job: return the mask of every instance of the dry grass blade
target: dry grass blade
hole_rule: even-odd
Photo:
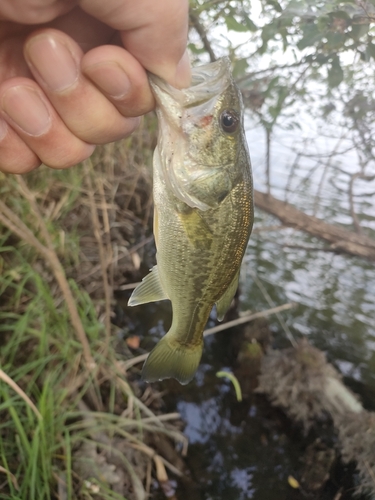
[[[117,384],[119,388],[121,388],[127,396],[128,397],[133,397],[133,394],[131,389],[128,383],[119,376],[115,374]],[[136,398],[134,401],[137,407],[141,410],[148,416],[152,418],[154,417],[154,413],[143,403],[138,399]],[[160,420],[156,420],[155,422],[157,426],[163,427],[163,425],[161,421]]]
[[[141,451],[154,460],[155,465],[156,469],[156,473],[158,481],[163,482],[168,480],[168,476],[165,467],[169,468],[173,474],[179,477],[183,477],[183,473],[169,462],[165,459],[156,453],[154,449],[144,444],[130,443],[130,446]]]
[[[87,184],[88,186],[88,194],[90,205],[91,215],[94,233],[98,246],[100,265],[103,283],[103,287],[105,299],[105,329],[106,335],[104,355],[105,357],[107,355],[111,331],[111,296],[112,296],[107,273],[108,263],[111,261],[106,258],[106,252],[101,235],[101,229],[96,205],[95,201],[93,184],[91,179],[92,165],[90,159],[84,162],[84,166]],[[109,232],[109,223],[107,219],[108,230]]]
[[[149,354],[150,353],[146,353],[135,357],[126,361],[122,362],[121,361],[121,366],[125,372],[130,368],[135,365],[145,361],[147,358]]]
[[[19,486],[17,480],[17,478],[11,472],[4,468],[5,467],[0,466],[0,472],[4,473],[9,476],[13,484],[14,488],[18,491],[19,491]]]
[[[22,397],[27,404],[32,410],[39,419],[42,419],[42,416],[32,401],[18,385],[18,384],[11,379],[4,371],[0,369],[0,379],[2,380],[10,386],[18,395]]]
[[[161,421],[167,421],[181,419],[181,415],[177,412],[176,412],[171,413],[158,415],[154,415],[154,417],[147,417],[140,420],[143,423],[150,423],[156,421],[156,420]]]

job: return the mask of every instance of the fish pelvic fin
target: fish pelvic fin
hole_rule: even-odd
[[[168,299],[168,297],[162,287],[160,280],[157,266],[154,266],[149,274],[145,276],[142,281],[134,290],[128,302],[128,306],[134,306],[146,303]]]
[[[142,379],[148,382],[153,382],[169,378],[175,378],[180,384],[184,385],[191,381],[195,374],[199,365],[203,349],[203,337],[200,344],[188,345],[180,343],[178,340],[172,338],[167,334],[156,345],[149,355],[142,369]]]

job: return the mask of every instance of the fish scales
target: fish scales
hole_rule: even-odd
[[[158,144],[154,154],[154,231],[157,250],[157,265],[134,291],[128,305],[136,305],[156,300],[171,299],[173,315],[171,328],[151,352],[142,370],[142,377],[149,382],[173,377],[183,384],[189,382],[197,371],[203,348],[203,331],[213,306],[216,302],[219,320],[223,317],[236,291],[240,266],[250,234],[253,220],[252,178],[249,158],[243,128],[243,108],[240,94],[231,77],[229,60],[225,58],[193,70],[193,85],[188,89],[176,90],[153,75],[150,79],[157,102],[159,125]]]

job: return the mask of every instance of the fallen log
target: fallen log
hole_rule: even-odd
[[[324,353],[311,345],[307,340],[303,339],[295,347],[279,350],[268,349],[262,360],[257,392],[266,394],[273,405],[281,407],[292,420],[302,424],[307,433],[316,422],[330,416],[337,434],[337,445],[341,453],[341,457],[344,463],[356,462],[360,480],[356,487],[356,494],[370,493],[372,500],[375,496],[375,413],[364,409],[361,403],[353,393],[343,384],[342,377],[332,365],[327,361]]]
[[[277,217],[284,225],[301,230],[330,243],[329,250],[339,253],[343,252],[375,261],[375,240],[367,236],[350,231],[342,227],[327,223],[317,217],[309,215],[299,210],[289,203],[279,200],[268,194],[255,190],[254,193],[254,202],[257,207]]]

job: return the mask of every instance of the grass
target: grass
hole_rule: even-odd
[[[116,351],[115,328],[111,323],[114,289],[132,279],[136,282],[132,257],[139,236],[147,232],[152,208],[150,162],[154,132],[152,123],[124,142],[110,145],[99,150],[91,161],[66,171],[54,171],[44,168],[23,177],[0,175],[0,368],[4,376],[0,378],[0,499],[24,500],[71,499],[144,499],[149,494],[152,473],[160,483],[168,480],[167,469],[178,475],[177,470],[147,444],[147,435],[156,432],[169,439],[184,442],[182,435],[169,423],[168,416],[159,417],[143,402],[140,388],[129,380],[126,363]]]

